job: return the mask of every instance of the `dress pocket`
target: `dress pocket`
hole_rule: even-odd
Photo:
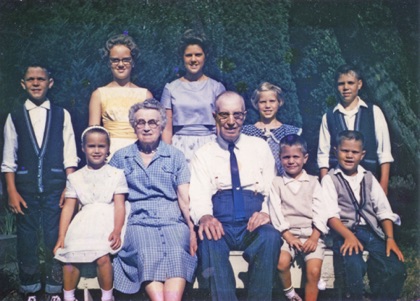
[[[173,184],[171,185],[175,185],[176,181],[176,177],[177,178],[175,173],[169,166],[163,165],[162,168],[162,172],[163,170],[161,177],[162,175],[162,183],[167,183],[169,182]]]

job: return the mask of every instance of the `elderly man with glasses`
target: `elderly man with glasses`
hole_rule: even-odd
[[[271,183],[275,175],[275,167],[274,160],[267,143],[259,138],[243,135],[241,131],[246,114],[243,98],[235,92],[227,91],[218,96],[216,100],[214,117],[216,121],[217,133],[217,141],[208,143],[196,151],[191,167],[190,202],[192,220],[198,225],[199,245],[199,287],[209,289],[213,300],[237,300],[235,293],[235,281],[233,271],[229,261],[229,251],[234,250],[244,251],[243,255],[249,266],[248,300],[272,300],[272,284],[282,242],[280,233],[271,226],[268,211],[267,200]]]

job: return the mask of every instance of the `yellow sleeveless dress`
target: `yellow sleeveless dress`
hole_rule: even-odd
[[[130,107],[135,103],[142,102],[146,99],[147,89],[141,88],[111,87],[102,87],[98,89],[101,99],[102,122],[104,127],[110,132],[111,142],[110,150],[111,154],[108,158],[109,161],[113,154],[118,150],[136,141],[137,139],[134,130],[130,125],[128,115]]]

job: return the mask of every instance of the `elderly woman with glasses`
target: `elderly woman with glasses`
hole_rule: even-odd
[[[111,137],[111,143],[110,152],[112,157],[115,151],[134,142],[137,138],[132,131],[128,119],[128,110],[133,104],[144,101],[147,98],[154,97],[147,89],[139,87],[131,81],[131,73],[135,65],[135,59],[138,57],[139,51],[138,47],[132,37],[124,34],[120,34],[112,37],[107,40],[104,48],[100,50],[103,58],[107,60],[110,69],[113,77],[113,80],[105,86],[97,89],[92,93],[89,106],[89,125],[98,125],[102,124],[109,132]]]
[[[180,150],[161,141],[161,135],[166,123],[165,110],[156,99],[148,99],[142,103],[137,103],[130,108],[129,119],[137,138],[137,142],[117,151],[109,164],[124,170],[129,188],[128,200],[131,205],[131,211],[128,219],[124,245],[114,261],[114,288],[122,293],[131,294],[136,293],[143,285],[148,295],[151,300],[181,300],[186,281],[192,281],[196,263],[195,253],[197,248],[195,230],[189,214],[189,191],[190,173],[184,156]]]

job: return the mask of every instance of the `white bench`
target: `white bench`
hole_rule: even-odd
[[[243,259],[242,255],[243,251],[231,251],[229,259],[232,265],[234,271],[236,282],[236,288],[243,289],[245,286],[244,282],[239,277],[239,273],[247,272],[248,268],[248,263]],[[324,259],[322,267],[321,278],[326,284],[326,289],[333,289],[335,280],[333,258],[333,253],[330,249],[326,249]],[[100,289],[97,278],[89,278],[81,277],[77,289],[84,289],[84,301],[93,301],[88,289]],[[292,279],[292,283],[295,288],[302,288],[302,269],[295,264],[291,269]],[[366,261],[368,257],[368,252],[365,251],[363,254],[364,260]],[[197,279],[192,288],[198,288],[198,284]]]
[[[324,259],[321,272],[321,279],[325,281],[326,285],[326,289],[333,289],[335,280],[333,260],[333,253],[331,249],[327,249],[324,255]],[[242,255],[243,251],[230,251],[230,261],[232,265],[234,271],[236,283],[236,288],[240,289],[245,287],[245,285],[239,277],[239,273],[247,272],[248,268],[248,263],[243,259]],[[291,270],[292,283],[295,288],[302,288],[302,268],[295,263]],[[363,254],[365,261],[367,260],[368,256],[368,252],[365,251]],[[198,283],[199,282],[195,281],[194,288],[198,288]]]
[[[78,284],[77,288],[79,289],[83,289],[84,291],[84,301],[93,301],[93,299],[89,291],[89,289],[100,289],[99,283],[98,282],[97,277],[93,278],[91,278],[81,277]]]

